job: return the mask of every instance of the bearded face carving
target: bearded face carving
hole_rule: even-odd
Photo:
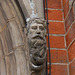
[[[43,20],[38,19],[35,19],[31,20],[27,25],[28,34],[27,32],[28,35],[28,41],[30,56],[30,66],[32,70],[39,70],[43,69],[44,65],[45,65],[46,57],[46,22]]]

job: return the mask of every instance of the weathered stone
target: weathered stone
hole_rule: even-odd
[[[26,19],[29,18],[32,13],[32,10],[30,6],[30,2],[28,1],[32,1],[30,0],[18,0],[19,3],[22,9]],[[37,13],[39,17],[44,18],[44,14],[43,10],[44,12],[43,7],[43,0],[32,0],[33,1],[34,5],[35,3],[34,8],[34,13],[36,14]],[[40,9],[39,10],[39,8],[40,8]]]
[[[15,16],[12,14],[10,6],[9,6],[7,1],[3,0],[5,1],[1,1],[1,7],[2,13],[5,17],[6,22],[9,22],[7,21]],[[9,14],[9,15],[8,16],[8,14]]]
[[[43,70],[45,65],[46,59],[46,22],[45,21],[38,18],[33,18],[35,19],[31,19],[27,24],[27,29],[28,33],[27,31],[28,41],[29,46],[30,60],[30,67],[31,71],[35,71],[36,74],[30,74],[33,75],[37,75],[36,71],[37,72],[38,70],[38,73],[40,72],[39,71]],[[40,75],[42,74],[38,74],[38,75]]]
[[[16,58],[14,52],[9,55],[10,65],[9,63],[10,67],[10,75],[17,75],[17,67]]]
[[[17,46],[23,45],[23,42],[22,37],[20,32],[16,21],[14,20],[9,22],[8,23],[8,27],[11,35],[12,41],[13,39],[12,43],[13,41],[13,47],[15,48]],[[15,40],[16,40],[16,41],[15,42]]]
[[[39,65],[39,66],[42,65],[41,69],[40,66],[38,69],[36,68],[37,71],[36,71],[33,69],[33,71],[31,71],[30,71],[29,66],[29,50],[27,43],[27,41],[26,30],[24,30],[25,32],[22,31],[22,27],[26,26],[25,25],[25,22],[23,22],[23,18],[21,13],[19,9],[18,8],[17,4],[16,4],[15,0],[0,0],[0,36],[1,40],[0,47],[0,75],[30,75],[30,73],[31,72],[31,75],[33,75],[33,72],[34,70],[34,75],[35,74],[38,75],[42,74],[40,75],[44,75],[45,69],[43,71],[43,68],[45,68],[46,51],[46,45],[45,47],[46,42],[45,38],[42,37],[45,37],[44,28],[43,24],[38,24],[37,28],[38,27],[40,30],[41,28],[41,32],[43,30],[42,36],[37,35],[37,37],[41,38],[40,39],[36,38],[38,39],[37,42],[39,42],[34,45],[37,46],[36,52],[35,50],[33,50],[31,51],[30,50],[31,55],[32,53],[34,57],[34,59],[37,59],[37,61],[31,60],[33,61],[31,62],[30,62],[32,67],[31,69],[36,67],[33,67],[32,63],[33,65],[33,63]],[[23,3],[23,2],[25,1],[22,0],[18,0],[22,2],[23,4],[25,9],[27,9],[24,13],[30,16],[27,17],[24,18],[26,18],[30,17],[31,14],[32,12],[31,8],[29,12],[28,9],[29,8],[31,7],[26,7],[25,5],[26,3]],[[40,10],[41,12],[41,9],[38,9],[40,7],[37,7],[37,5],[38,4],[35,0],[34,3],[37,3],[35,8],[35,14],[36,12],[36,8],[37,8],[38,12],[37,13],[41,14],[39,16],[43,18],[43,10],[42,11],[42,13],[39,13]],[[39,1],[41,0],[38,1],[40,2],[39,6],[41,6],[41,2],[44,0]],[[38,51],[38,53],[40,54],[36,55]],[[43,23],[44,23],[43,19],[42,22]],[[36,33],[33,31],[34,34],[33,35]],[[33,57],[30,57],[32,59],[33,59]],[[33,23],[36,24],[37,26],[37,23]],[[22,6],[21,10],[23,8]],[[34,51],[34,52],[35,53],[31,52]],[[41,44],[41,48],[40,47]],[[36,39],[35,40],[36,42]],[[41,40],[41,43],[40,42]]]
[[[4,32],[5,37],[7,44],[8,49],[8,53],[12,51],[13,51],[13,46],[11,37],[10,32],[8,28],[9,27],[6,27],[3,32]]]

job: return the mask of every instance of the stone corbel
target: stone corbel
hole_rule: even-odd
[[[27,31],[28,43],[29,47],[30,61],[30,65],[31,75],[45,75],[46,69],[45,71],[46,66],[45,68],[46,64],[46,21],[39,18],[33,18],[35,19],[30,19],[27,23]],[[34,73],[34,74],[31,73],[35,72]]]

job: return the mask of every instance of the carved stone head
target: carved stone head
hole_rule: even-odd
[[[29,51],[30,51],[30,62],[31,62],[31,64],[33,64],[33,65],[31,65],[32,68],[35,68],[34,66],[40,67],[39,69],[41,68],[41,66],[43,66],[44,63],[46,58],[46,22],[44,20],[41,20],[42,19],[36,18],[31,20],[27,23],[27,31],[29,32],[27,34],[28,36]],[[33,66],[33,65],[35,65]],[[40,66],[40,65],[42,65]]]

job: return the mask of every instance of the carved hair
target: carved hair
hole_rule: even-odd
[[[46,28],[46,20],[45,20],[38,18],[33,18],[35,19],[30,19],[27,23],[27,33],[29,31],[30,25],[34,23],[41,24]]]

